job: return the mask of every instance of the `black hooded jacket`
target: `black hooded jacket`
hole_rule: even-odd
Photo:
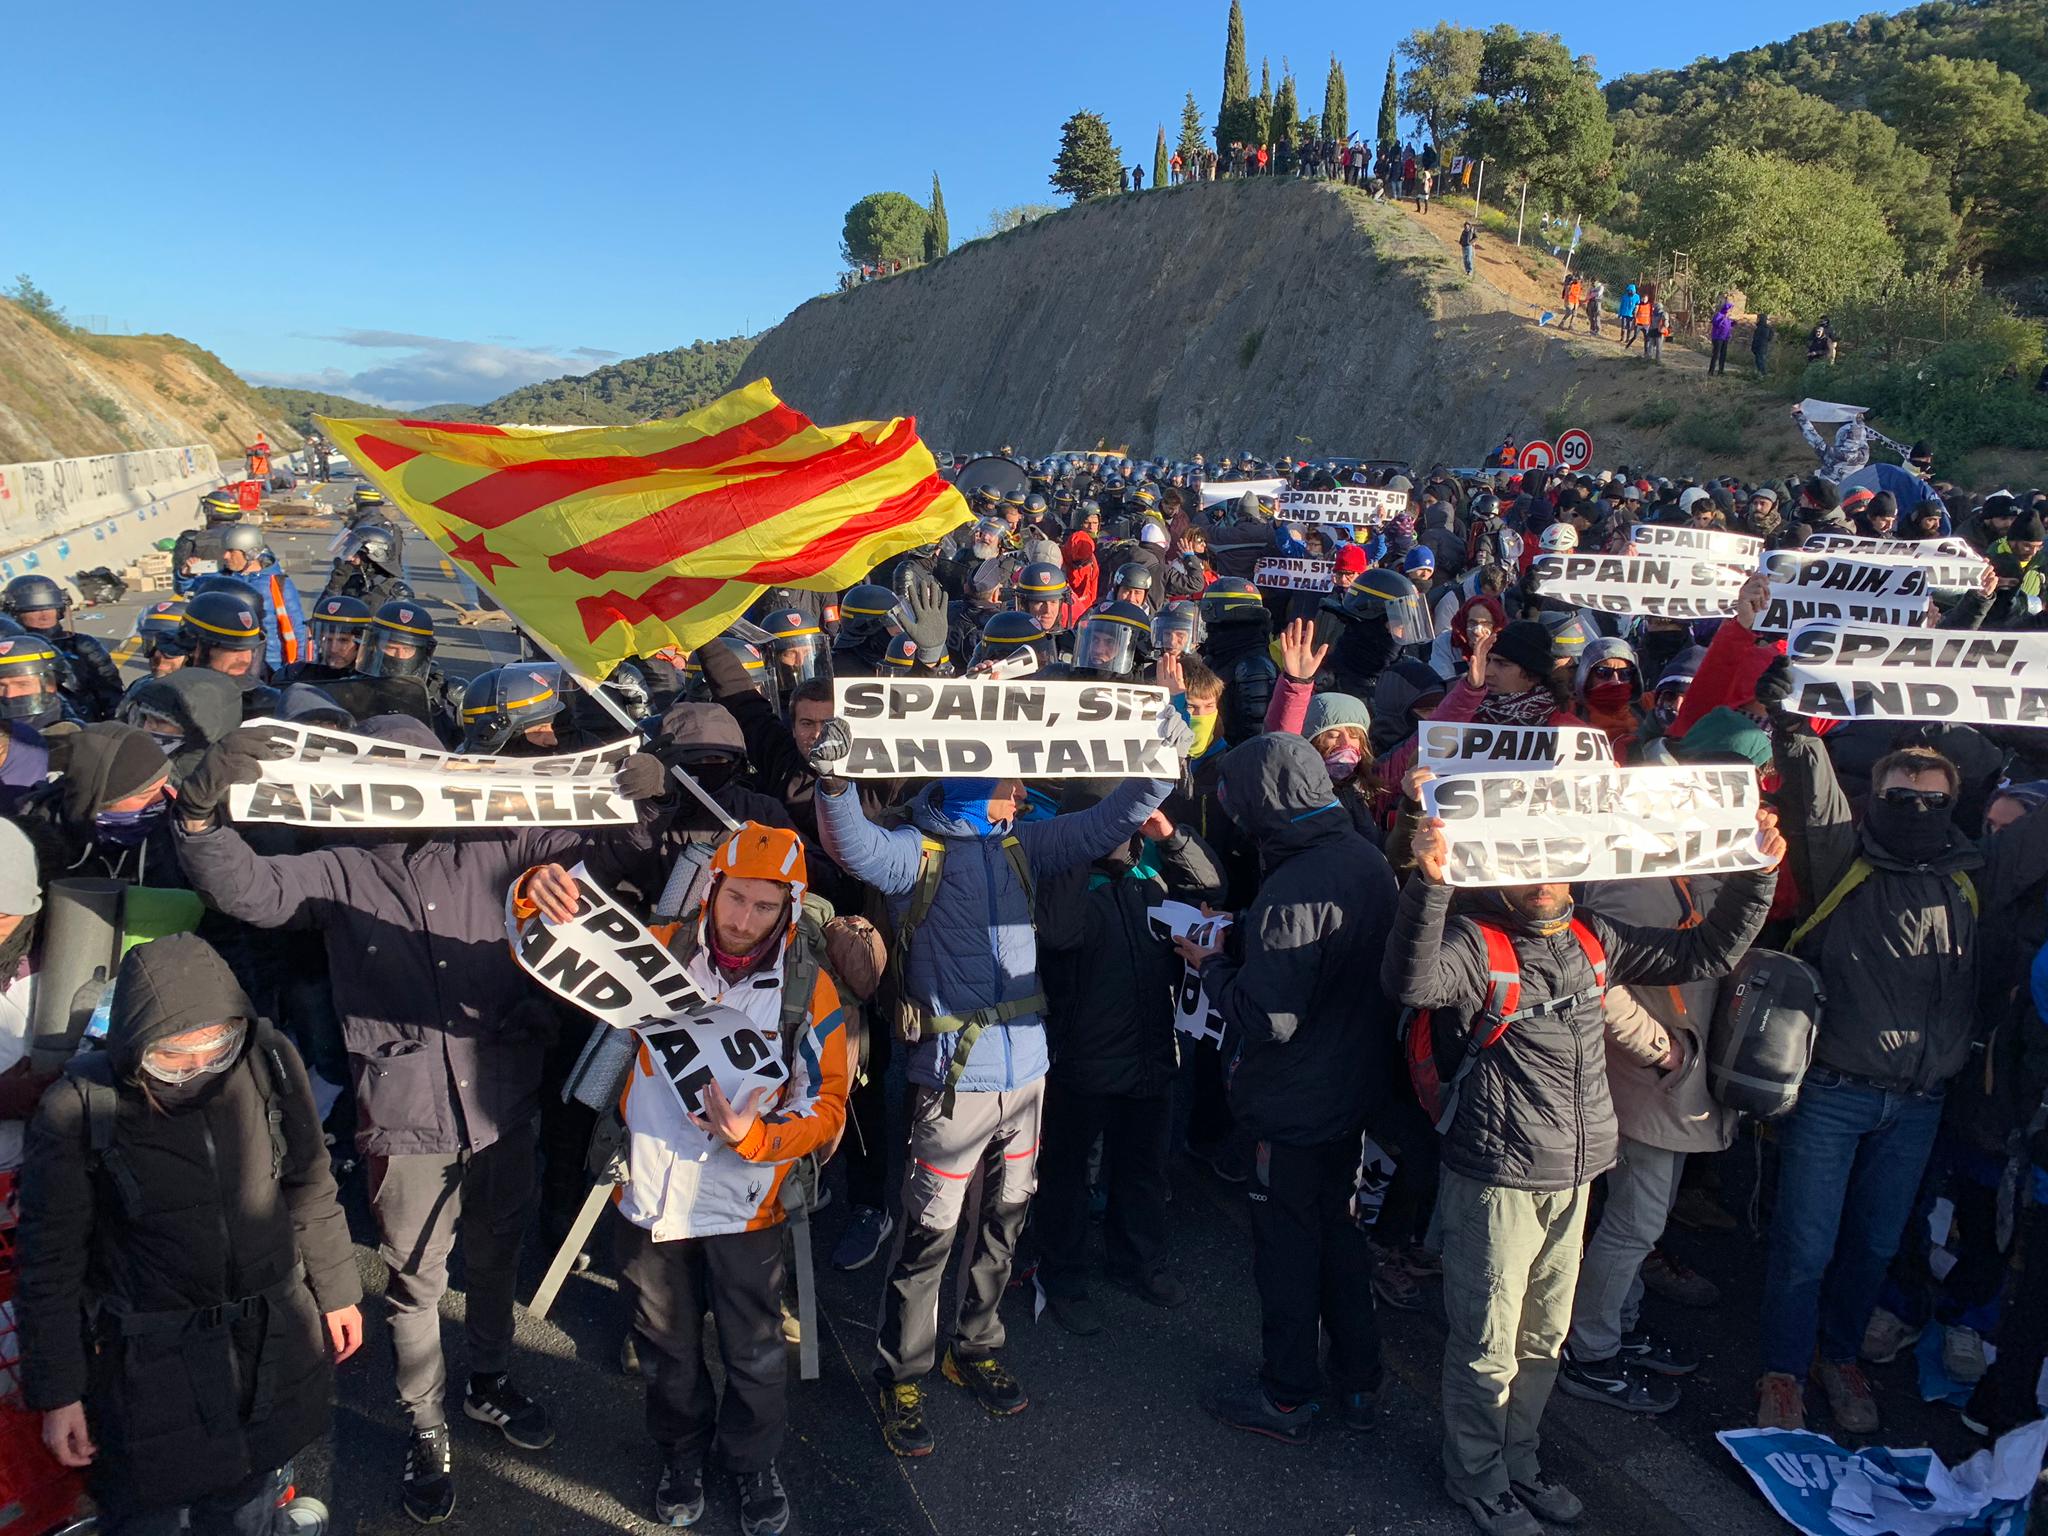
[[[1614,1164],[1618,1132],[1606,1077],[1606,1019],[1585,952],[1569,930],[1546,936],[1501,910],[1519,962],[1524,1010],[1555,998],[1581,998],[1570,1010],[1516,1021],[1498,1042],[1482,1051],[1459,1091],[1456,1113],[1440,1142],[1444,1165],[1475,1181],[1526,1190],[1559,1191],[1585,1184]],[[1490,972],[1479,926],[1467,917],[1447,918],[1452,892],[1444,885],[1416,876],[1404,890],[1380,971],[1385,986],[1402,1004],[1435,1012],[1440,1063],[1462,1051],[1470,1019],[1484,1006]],[[1777,878],[1772,873],[1728,875],[1701,924],[1687,929],[1638,928],[1581,908],[1578,913],[1606,951],[1607,985],[1679,985],[1723,976],[1750,946],[1768,913]]]
[[[1385,857],[1355,831],[1333,793],[1320,755],[1300,736],[1273,733],[1231,748],[1218,767],[1223,808],[1260,851],[1265,871],[1257,896],[1232,927],[1230,948],[1202,966],[1202,986],[1233,1034],[1226,1082],[1234,1115],[1256,1138],[1305,1147],[1356,1134],[1385,1093],[1395,1011],[1367,957],[1377,953],[1392,922],[1398,891]]]
[[[1263,609],[1247,609],[1231,613],[1211,623],[1201,654],[1226,685],[1221,705],[1221,729],[1225,740],[1235,744],[1250,740],[1264,730],[1265,718],[1279,675],[1269,649],[1272,636],[1271,616]]]
[[[22,1182],[20,1308],[28,1406],[44,1411],[84,1400],[98,1454],[94,1493],[115,1512],[180,1504],[281,1464],[327,1431],[332,1378],[320,1315],[358,1304],[361,1289],[307,1074],[289,1042],[259,1019],[218,953],[196,936],[176,935],[133,948],[120,969],[106,1052],[72,1069],[113,1085],[112,1151],[95,1157],[85,1089],[62,1081],[46,1095],[30,1132]],[[144,1047],[168,1036],[237,1017],[251,1020],[240,1059],[225,1072],[146,1099],[139,1084]]]
[[[59,776],[25,796],[12,817],[34,845],[44,881],[67,877],[106,878],[158,886],[184,887],[167,825],[161,825],[139,846],[120,845],[99,836],[94,818],[114,802],[131,797],[168,776],[171,767],[153,737],[135,726],[105,721],[48,737],[50,770]]]

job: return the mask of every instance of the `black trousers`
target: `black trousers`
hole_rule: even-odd
[[[1264,1363],[1260,1379],[1275,1402],[1289,1408],[1317,1397],[1323,1386],[1318,1356],[1321,1333],[1330,1335],[1329,1367],[1332,1385],[1341,1393],[1378,1391],[1382,1376],[1368,1237],[1351,1218],[1348,1206],[1358,1162],[1359,1139],[1355,1133],[1318,1146],[1298,1147],[1260,1141],[1250,1190],[1254,1278],[1259,1296]]]
[[[1221,1047],[1205,1038],[1194,1045],[1186,1070],[1189,1076],[1190,1102],[1185,1138],[1191,1145],[1207,1150],[1228,1141],[1234,1127],[1223,1075],[1223,1059]]]
[[[890,1134],[885,1078],[891,1060],[893,1035],[884,1011],[878,1004],[868,1010],[868,1061],[865,1081],[856,1083],[848,1098],[849,1127],[840,1144],[839,1158],[846,1165],[849,1197],[853,1205],[888,1211],[892,1204],[888,1175],[888,1147],[903,1144],[903,1130]]]
[[[755,1231],[658,1242],[644,1228],[616,1220],[616,1257],[631,1301],[634,1329],[654,1365],[647,1392],[646,1421],[650,1434],[670,1462],[693,1466],[709,1455],[717,1469],[739,1475],[765,1470],[780,1452],[786,1425],[786,1357],[779,1306],[783,1288],[783,1235],[780,1223]],[[726,1378],[722,1402],[716,1394],[703,1354],[703,1319],[708,1312],[716,1320],[719,1351]]]
[[[1049,1081],[1033,1223],[1040,1250],[1039,1277],[1048,1294],[1064,1297],[1086,1295],[1090,1151],[1098,1135],[1104,1137],[1104,1168],[1108,1191],[1104,1239],[1111,1271],[1136,1278],[1162,1268],[1166,1245],[1171,1100],[1167,1097],[1139,1098],[1082,1093],[1065,1087],[1055,1078]]]
[[[1726,372],[1728,348],[1729,343],[1727,338],[1712,340],[1709,372]]]

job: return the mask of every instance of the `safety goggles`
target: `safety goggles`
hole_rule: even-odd
[[[182,1084],[200,1076],[225,1072],[238,1059],[246,1032],[246,1021],[233,1020],[185,1033],[145,1048],[141,1062],[142,1070],[158,1081],[171,1085]]]

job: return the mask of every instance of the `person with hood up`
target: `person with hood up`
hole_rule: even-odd
[[[1580,1518],[1583,1505],[1538,1459],[1540,1419],[1555,1382],[1576,1286],[1591,1182],[1615,1162],[1617,1134],[1605,1066],[1604,994],[1615,985],[1676,986],[1723,976],[1748,948],[1765,920],[1786,843],[1768,810],[1758,813],[1764,871],[1729,876],[1701,924],[1689,928],[1637,927],[1575,906],[1569,884],[1547,883],[1487,890],[1471,915],[1451,916],[1447,871],[1452,852],[1441,820],[1425,823],[1411,846],[1419,875],[1404,888],[1382,965],[1383,985],[1401,1004],[1430,1011],[1438,1069],[1450,1089],[1442,1129],[1438,1219],[1443,1238],[1444,1297],[1448,1327],[1442,1374],[1446,1490],[1488,1536],[1538,1536],[1537,1517],[1565,1524]],[[1498,938],[1512,947],[1521,1005],[1495,1043],[1473,1052],[1470,1032],[1490,1025]]]
[[[1210,532],[1210,565],[1219,577],[1250,582],[1260,560],[1272,554],[1275,534],[1273,524],[1254,492],[1245,491]]]
[[[117,718],[148,733],[169,760],[174,776],[180,775],[241,723],[243,693],[232,679],[215,671],[185,668],[164,676],[139,680],[122,699]]]
[[[1175,940],[1235,1042],[1227,1076],[1231,1111],[1258,1144],[1251,1198],[1254,1279],[1260,1302],[1263,1366],[1257,1378],[1212,1398],[1207,1407],[1225,1424],[1298,1445],[1308,1438],[1323,1388],[1319,1340],[1330,1339],[1329,1372],[1346,1428],[1370,1430],[1382,1381],[1370,1240],[1349,1209],[1368,1129],[1385,1105],[1395,1007],[1355,962],[1359,948],[1377,946],[1393,919],[1397,885],[1384,857],[1350,826],[1318,751],[1299,736],[1273,733],[1233,748],[1219,768],[1222,807],[1260,851],[1265,871],[1255,899],[1221,940]]]
[[[36,1067],[29,1058],[30,1027],[41,958],[38,940],[43,899],[35,852],[22,831],[9,822],[0,821],[0,1171],[20,1166],[24,1132],[43,1094],[59,1074]]]
[[[922,1383],[938,1353],[938,1293],[972,1173],[982,1167],[987,1179],[980,1228],[970,1244],[965,1293],[942,1370],[998,1417],[1022,1412],[1029,1398],[997,1355],[1006,1340],[998,1309],[1034,1189],[1047,1053],[1033,916],[1033,884],[1105,855],[1129,840],[1175,785],[1169,781],[1126,779],[1098,805],[1074,815],[1019,822],[1025,788],[1019,781],[952,778],[932,782],[910,802],[907,825],[886,829],[873,824],[839,772],[851,749],[846,725],[834,719],[811,750],[820,826],[827,850],[842,867],[883,894],[895,928],[890,965],[900,993],[899,1035],[913,1043],[907,1059],[911,1128],[902,1215],[884,1294],[874,1372],[886,1445],[898,1456],[928,1456],[936,1443],[925,1421]],[[1192,742],[1192,731],[1169,709],[1159,717],[1160,736],[1179,752]]]
[[[48,744],[48,766],[55,776],[23,798],[12,817],[34,844],[46,878],[83,877],[109,878],[131,883],[183,884],[167,827],[170,764],[158,742],[144,730],[110,720],[52,737]]]
[[[622,867],[646,884],[651,815],[668,787],[666,768],[652,756],[636,753],[621,766],[616,785],[626,799],[650,802],[633,828],[596,834],[583,827],[413,831],[353,828],[310,852],[264,857],[219,816],[233,784],[257,781],[267,744],[261,728],[242,727],[207,753],[180,783],[177,847],[192,884],[213,909],[256,928],[317,931],[325,943],[359,1117],[356,1148],[368,1164],[370,1204],[380,1233],[400,1399],[413,1428],[399,1491],[408,1515],[426,1525],[447,1519],[456,1503],[439,1309],[458,1232],[464,1251],[469,1377],[462,1410],[525,1450],[542,1450],[555,1438],[546,1409],[509,1378],[518,1251],[535,1193],[535,1135],[544,1062],[556,1027],[554,1007],[520,970],[504,939],[505,892],[525,869],[572,855],[587,861],[599,882],[616,889]],[[409,747],[439,750],[433,732],[408,716],[386,715],[360,722],[359,734]]]
[[[1728,347],[1734,331],[1734,307],[1731,300],[1723,299],[1718,306],[1710,322],[1709,332],[1711,345],[1709,373],[1726,373]]]
[[[108,1536],[273,1531],[292,1458],[328,1432],[334,1363],[352,1356],[362,1340],[361,1287],[307,1074],[294,1049],[254,1009],[220,956],[199,937],[181,933],[136,946],[120,962],[105,1049],[79,1058],[43,1100],[29,1134],[21,1188],[19,1310],[26,1404],[43,1414],[43,1441],[65,1466],[87,1468]]]
[[[1222,900],[1224,880],[1213,854],[1198,836],[1154,809],[1133,837],[1092,861],[1048,879],[1035,895],[1052,1064],[1046,1082],[1044,1142],[1032,1224],[1040,1245],[1036,1290],[1057,1323],[1081,1337],[1101,1332],[1103,1321],[1087,1291],[1091,1149],[1102,1138],[1108,1199],[1103,1231],[1112,1278],[1156,1307],[1179,1307],[1188,1293],[1167,1267],[1171,1091],[1179,1060],[1173,1000],[1185,970],[1170,943],[1151,928],[1147,913],[1165,899],[1196,905]],[[1061,814],[1072,815],[1100,803],[1115,785],[1084,780],[1068,788]]]
[[[634,1333],[654,1359],[648,1378],[646,1422],[663,1460],[652,1502],[659,1523],[687,1527],[704,1515],[706,1461],[734,1480],[744,1536],[771,1536],[787,1527],[791,1509],[776,1466],[787,1422],[786,1351],[782,1334],[784,1183],[800,1158],[829,1156],[844,1130],[853,1064],[840,992],[817,955],[824,941],[803,908],[808,873],[801,841],[788,829],[747,823],[718,843],[706,898],[678,923],[654,928],[728,1026],[779,1042],[784,1080],[731,1098],[715,1078],[704,1085],[697,1108],[686,1106],[656,1054],[643,1044],[619,1097],[626,1171],[616,1199],[617,1260],[633,1310]],[[517,908],[555,922],[573,921],[580,902],[573,876],[558,863],[533,870],[521,881]],[[715,1397],[703,1350],[705,1315],[714,1317],[726,1388],[722,1403]]]
[[[1642,720],[1638,703],[1642,694],[1642,681],[1636,653],[1628,641],[1615,638],[1601,638],[1586,645],[1577,665],[1576,692],[1582,718],[1607,736],[1617,763],[1628,762]]]
[[[1792,685],[1782,658],[1761,675],[1754,690],[1770,721],[1787,827],[1799,854],[1794,869],[1806,903],[1786,949],[1817,967],[1828,1002],[1797,1103],[1779,1124],[1781,1176],[1767,1253],[1758,1425],[1802,1429],[1806,1418],[1802,1380],[1810,1372],[1842,1430],[1863,1435],[1879,1428],[1877,1405],[1857,1360],[1883,1277],[1898,1247],[1941,1122],[1948,1082],[1968,1063],[1978,1037],[1980,924],[2012,911],[2022,892],[2048,874],[2048,816],[2030,812],[1978,843],[1954,824],[1962,776],[1953,760],[1923,745],[1896,749],[1875,763],[1863,818],[1855,818],[1825,746],[1809,721],[1782,708]]]
[[[1635,336],[1637,331],[1637,315],[1639,296],[1636,284],[1630,281],[1625,287],[1617,302],[1617,314],[1621,344],[1625,350]]]

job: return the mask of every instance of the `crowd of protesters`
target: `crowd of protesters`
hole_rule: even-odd
[[[1426,197],[1428,190],[1442,191],[1449,176],[1461,186],[1469,186],[1471,173],[1462,159],[1447,170],[1433,145],[1381,144],[1377,149],[1355,134],[1344,140],[1325,137],[1262,143],[1231,142],[1218,151],[1205,146],[1189,157],[1177,150],[1169,160],[1169,185],[1261,176],[1278,176],[1335,181],[1367,189],[1384,198]],[[1125,172],[1125,190],[1142,190],[1142,177],[1133,184],[1134,167]]]
[[[1716,1288],[1662,1246],[1667,1219],[1686,1204],[1731,1227],[1710,1178],[1739,1131],[1701,1066],[1722,980],[1755,943],[1792,951],[1820,974],[1830,1001],[1794,1109],[1774,1125],[1756,1423],[1874,1434],[1879,1404],[1867,1372],[1932,1330],[1983,1434],[2027,1422],[2048,1336],[2048,1029],[2048,739],[2037,726],[1829,725],[1789,712],[1784,640],[1765,631],[1762,577],[1718,623],[1614,619],[1547,598],[1530,570],[1537,552],[1625,551],[1643,522],[1747,533],[1778,549],[1820,533],[1965,540],[1988,558],[1986,581],[1929,614],[1948,629],[2048,626],[2048,492],[1973,494],[1939,479],[1923,444],[1879,491],[1860,481],[1874,437],[1858,418],[1819,444],[1824,471],[1776,483],[1277,462],[1080,455],[960,471],[974,519],[837,594],[776,588],[699,652],[626,663],[605,687],[640,732],[614,783],[637,814],[622,828],[289,831],[237,824],[227,807],[277,749],[261,718],[361,733],[397,750],[553,756],[622,734],[550,666],[503,665],[455,686],[436,672],[434,622],[403,582],[399,525],[363,490],[325,590],[308,605],[226,498],[178,557],[181,591],[142,616],[134,676],[73,627],[67,591],[41,576],[8,585],[0,647],[0,1164],[21,1164],[19,1313],[26,1398],[62,1466],[88,1470],[110,1532],[269,1530],[294,1456],[326,1432],[334,1369],[362,1340],[361,1287],[338,1201],[357,1180],[378,1234],[407,1451],[391,1468],[348,1468],[350,1494],[383,1477],[418,1522],[449,1520],[459,1479],[438,1313],[459,1244],[466,1295],[460,1410],[526,1451],[553,1441],[542,1371],[514,1348],[514,1272],[528,1230],[560,1242],[593,1145],[623,1184],[608,1214],[623,1356],[645,1370],[651,1478],[633,1500],[664,1525],[695,1524],[719,1481],[749,1534],[787,1529],[784,1212],[823,1176],[845,1188],[832,1264],[878,1275],[870,1388],[888,1452],[930,1456],[932,1373],[1000,1418],[1032,1403],[1006,1356],[1003,1296],[1022,1265],[1055,1326],[1098,1336],[1097,1270],[1160,1309],[1188,1301],[1168,1190],[1173,1158],[1247,1194],[1261,1357],[1206,1405],[1223,1424],[1285,1442],[1372,1429],[1383,1381],[1377,1313],[1442,1301],[1444,1487],[1482,1531],[1523,1536],[1582,1509],[1539,1452],[1552,1389],[1633,1412],[1666,1412],[1698,1361],[1650,1329],[1643,1294],[1712,1306]],[[1595,726],[1621,762],[1733,764],[1762,776],[1758,871],[1454,891],[1446,830],[1424,814],[1416,731],[1426,721]],[[1163,684],[1179,774],[1111,780],[851,779],[831,678],[992,674]],[[591,1109],[567,1101],[601,1025],[540,989],[505,944],[505,916],[574,919],[577,864],[654,930],[707,996],[786,1039],[787,1079],[736,1104],[711,1086],[697,1115],[652,1088],[649,1052]],[[133,946],[104,996],[54,1010],[69,1060],[44,1054],[51,912],[76,876],[193,894],[189,929]],[[1369,525],[1289,525],[1251,480],[1320,490],[1370,482],[1407,505]],[[1220,937],[1161,938],[1145,914],[1166,897],[1236,915]],[[1188,966],[1222,1023],[1221,1041],[1177,1035],[1173,997]],[[1903,1234],[1940,1199],[1954,1215],[1941,1279]],[[1262,561],[1322,557],[1327,591],[1261,591]],[[957,1318],[940,1331],[939,1289],[979,1171]],[[1456,1091],[1439,1115],[1398,1059],[1414,1042]]]

